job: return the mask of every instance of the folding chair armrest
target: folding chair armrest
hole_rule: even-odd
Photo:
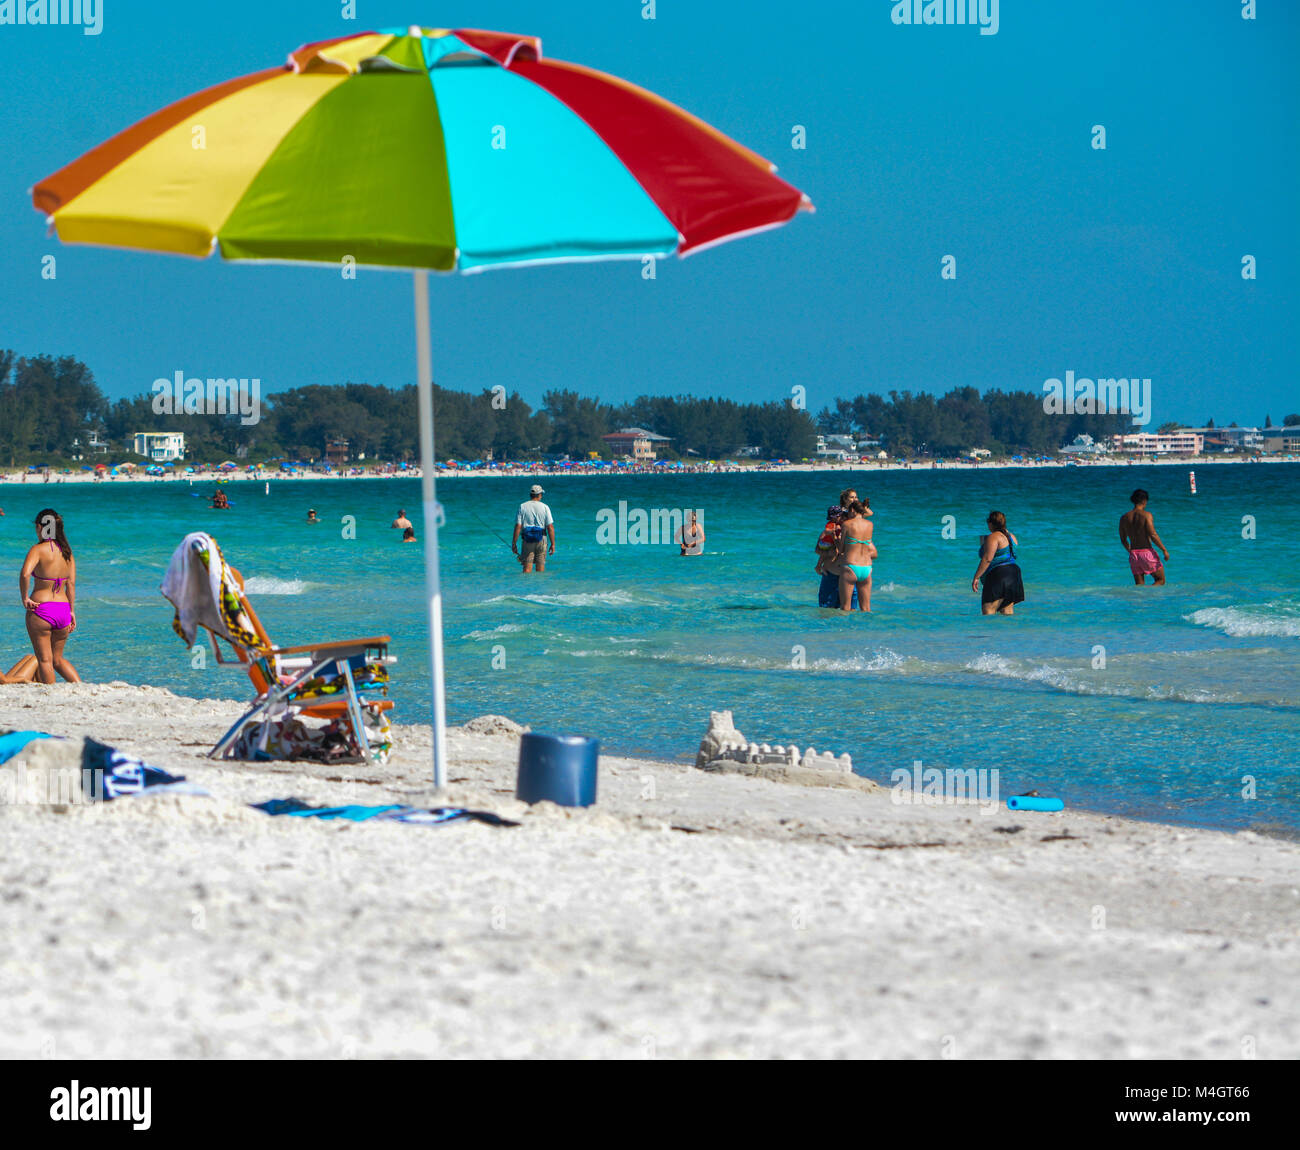
[[[339,641],[272,648],[271,653],[275,655],[302,653],[326,652],[349,649],[353,650],[374,647],[386,647],[391,641],[391,636],[379,636],[359,639]]]

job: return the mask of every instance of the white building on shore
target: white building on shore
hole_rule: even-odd
[[[1109,454],[1109,448],[1104,444],[1099,444],[1089,434],[1080,434],[1070,443],[1060,448],[1059,453],[1077,456],[1095,456]]]
[[[1204,435],[1193,431],[1180,429],[1169,433],[1139,433],[1115,436],[1111,440],[1113,450],[1129,454],[1158,455],[1164,454],[1187,455],[1200,455],[1204,447]]]
[[[851,456],[857,457],[857,445],[853,436],[839,434],[817,435],[815,454],[819,459],[832,459],[842,462]]]
[[[185,451],[185,440],[184,433],[174,432],[138,432],[133,434],[133,453],[158,463],[174,461],[183,458]]]

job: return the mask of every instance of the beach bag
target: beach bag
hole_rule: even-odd
[[[522,538],[525,543],[536,543],[542,541],[545,537],[545,528],[541,526],[524,526],[522,530]]]
[[[335,722],[322,727],[309,726],[296,718],[282,719],[271,719],[249,723],[239,735],[234,748],[234,757],[246,761],[280,761],[309,760],[323,762],[356,759],[355,749]]]

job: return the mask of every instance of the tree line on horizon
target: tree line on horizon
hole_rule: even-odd
[[[764,460],[813,458],[818,434],[840,434],[880,441],[891,456],[952,456],[979,446],[998,454],[1051,454],[1081,433],[1097,439],[1134,429],[1123,415],[1049,415],[1036,393],[958,387],[941,396],[906,391],[841,398],[815,416],[788,401],[748,402],[697,396],[645,396],[617,405],[570,390],[548,391],[539,409],[498,387],[471,394],[434,386],[434,408],[439,459],[514,459],[611,457],[601,436],[624,427],[642,427],[670,439],[656,447],[661,458],[717,459],[749,452]],[[93,432],[109,441],[108,462],[130,459],[133,434],[143,431],[183,431],[188,461],[320,459],[329,440],[347,439],[351,458],[414,463],[419,457],[416,388],[351,383],[303,386],[263,395],[260,421],[245,426],[237,414],[169,414],[156,412],[153,393],[109,401],[86,364],[72,356],[20,356],[0,349],[0,466],[71,464],[79,440],[83,465],[103,460],[85,447]],[[1298,414],[1285,416],[1286,424],[1300,423]]]

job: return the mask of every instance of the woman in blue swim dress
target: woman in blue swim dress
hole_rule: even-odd
[[[1014,615],[1014,605],[1024,601],[1025,596],[1022,578],[1015,550],[1017,539],[1008,531],[1005,513],[994,511],[986,518],[990,533],[980,537],[980,560],[972,580],[972,591],[982,591],[982,615],[995,614]]]

